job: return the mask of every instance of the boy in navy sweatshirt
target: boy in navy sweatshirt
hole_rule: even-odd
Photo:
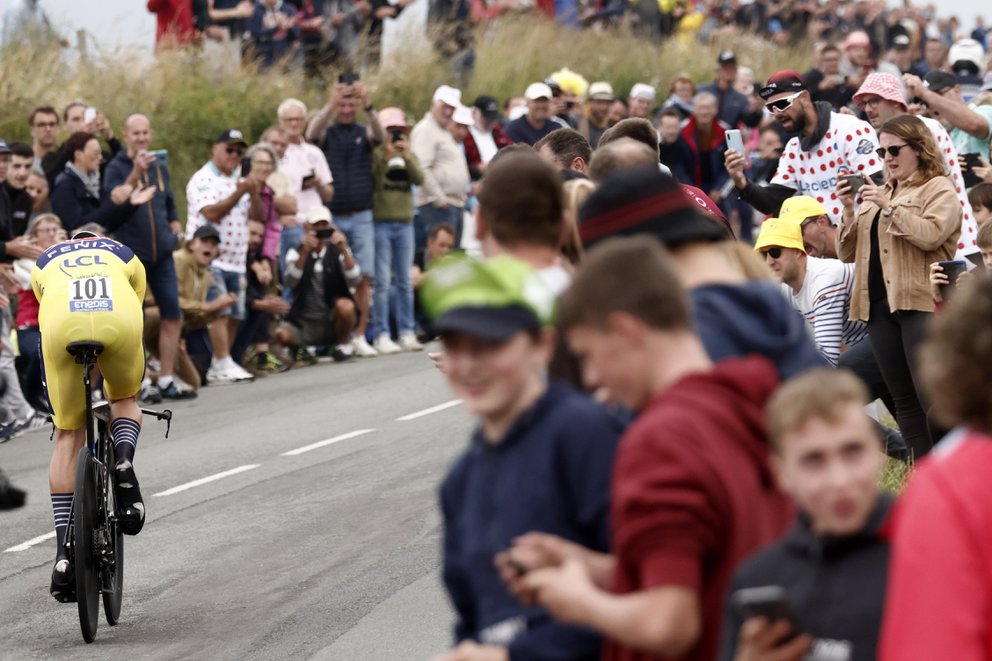
[[[424,305],[444,343],[446,375],[453,390],[480,422],[465,453],[455,464],[440,488],[444,521],[444,581],[457,614],[455,629],[456,648],[437,658],[444,661],[598,660],[602,639],[592,631],[555,622],[542,607],[521,605],[507,590],[495,568],[494,558],[527,531],[542,531],[602,552],[607,551],[610,477],[621,428],[597,403],[561,384],[547,384],[546,369],[556,344],[551,328],[553,295],[530,267],[510,257],[497,257],[485,262],[456,256],[429,271],[421,288]]]

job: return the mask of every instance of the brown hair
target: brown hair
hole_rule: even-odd
[[[962,283],[953,301],[933,320],[929,335],[920,350],[922,385],[931,402],[935,416],[946,426],[966,425],[985,434],[992,433],[992,323],[992,279],[986,274],[975,274],[968,283]]]
[[[976,241],[977,246],[987,250],[992,248],[992,221],[987,221],[979,227],[977,234]]]
[[[74,160],[76,152],[85,150],[87,144],[92,140],[98,139],[94,134],[86,132],[77,132],[69,137],[64,144],[63,149],[63,153],[67,155],[70,160]]]
[[[532,152],[512,154],[500,160],[494,165],[490,164],[479,196],[480,212],[493,236],[500,244],[510,247],[521,244],[548,246],[558,250],[561,234],[563,209],[561,177],[554,167]]]
[[[860,406],[866,405],[870,400],[868,389],[853,373],[845,369],[820,367],[807,370],[783,384],[772,396],[766,408],[768,430],[773,449],[779,451],[784,437],[788,434],[802,428],[811,420],[821,420],[830,423],[837,421],[843,406],[852,404]]]
[[[581,158],[587,165],[591,159],[592,151],[589,141],[579,132],[570,128],[561,128],[553,131],[542,138],[533,146],[534,150],[539,152],[546,144],[557,161],[557,165],[562,169],[570,169],[572,162],[577,158]]]
[[[970,205],[974,208],[981,207],[992,211],[992,183],[983,182],[975,186],[968,191],[968,197]]]
[[[666,331],[692,329],[689,302],[678,279],[672,257],[666,248],[654,238],[642,236],[607,239],[587,253],[571,285],[560,298],[558,312],[558,326],[564,332],[579,326],[602,328],[613,313],[623,312],[635,317],[654,329]]]
[[[674,94],[677,83],[687,83],[691,86],[692,94],[694,97],[697,91],[697,87],[693,79],[687,73],[681,73],[674,79],[669,87],[669,94]]]
[[[646,145],[630,138],[622,138],[612,141],[605,145],[601,142],[591,159],[589,170],[589,177],[595,182],[601,182],[612,174],[620,170],[627,170],[652,166],[657,168],[658,158],[656,152],[652,152]]]
[[[33,127],[37,114],[43,114],[55,116],[57,124],[60,116],[53,106],[38,106],[30,114],[28,120],[29,126]]]
[[[628,138],[644,144],[654,152],[656,163],[660,158],[659,140],[657,131],[649,120],[641,118],[627,118],[608,129],[602,135],[598,144],[597,150],[614,141],[624,138]]]
[[[531,146],[525,143],[514,143],[502,148],[497,151],[489,162],[488,167],[490,169],[497,163],[505,158],[515,154],[523,154],[536,153],[535,149]]]
[[[886,121],[878,131],[879,135],[886,133],[903,139],[913,150],[919,159],[918,172],[923,178],[928,180],[940,176],[948,175],[944,161],[928,127],[918,118],[912,115],[902,115]]]

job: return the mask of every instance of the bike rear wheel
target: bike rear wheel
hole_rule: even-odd
[[[74,496],[74,554],[78,612],[81,630],[84,639],[88,644],[94,641],[98,626],[100,587],[98,559],[94,551],[95,533],[98,526],[98,516],[95,461],[88,447],[82,447],[79,453],[77,461],[76,484]]]
[[[108,478],[105,483],[109,493],[103,495],[104,511],[104,516],[110,549],[113,559],[112,563],[104,567],[102,574],[103,602],[106,619],[110,626],[114,626],[118,623],[121,611],[124,567],[123,534],[116,516],[117,506],[114,479]],[[116,457],[111,443],[109,460],[106,466],[111,467],[116,464]]]

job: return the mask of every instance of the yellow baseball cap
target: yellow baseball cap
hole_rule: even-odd
[[[793,248],[805,252],[800,223],[795,221],[789,221],[778,218],[768,218],[762,224],[754,248],[756,252],[769,247]]]
[[[821,215],[827,215],[827,211],[823,205],[815,199],[809,196],[801,195],[788,198],[782,203],[778,218],[780,220],[801,222],[808,218]]]

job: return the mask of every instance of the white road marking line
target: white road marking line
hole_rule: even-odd
[[[436,406],[413,413],[396,419],[396,421],[409,421],[460,405],[463,400],[457,399]]]
[[[21,552],[27,550],[31,547],[40,543],[54,538],[56,535],[55,531],[52,531],[31,539],[21,544],[9,548],[2,551],[5,553]]]
[[[152,495],[155,497],[171,495],[237,474],[258,468],[261,464],[253,464],[251,465],[245,465],[183,484]]]
[[[363,429],[341,435],[282,453],[281,456],[294,456],[330,445],[346,440],[367,434],[376,431],[375,429]]]

